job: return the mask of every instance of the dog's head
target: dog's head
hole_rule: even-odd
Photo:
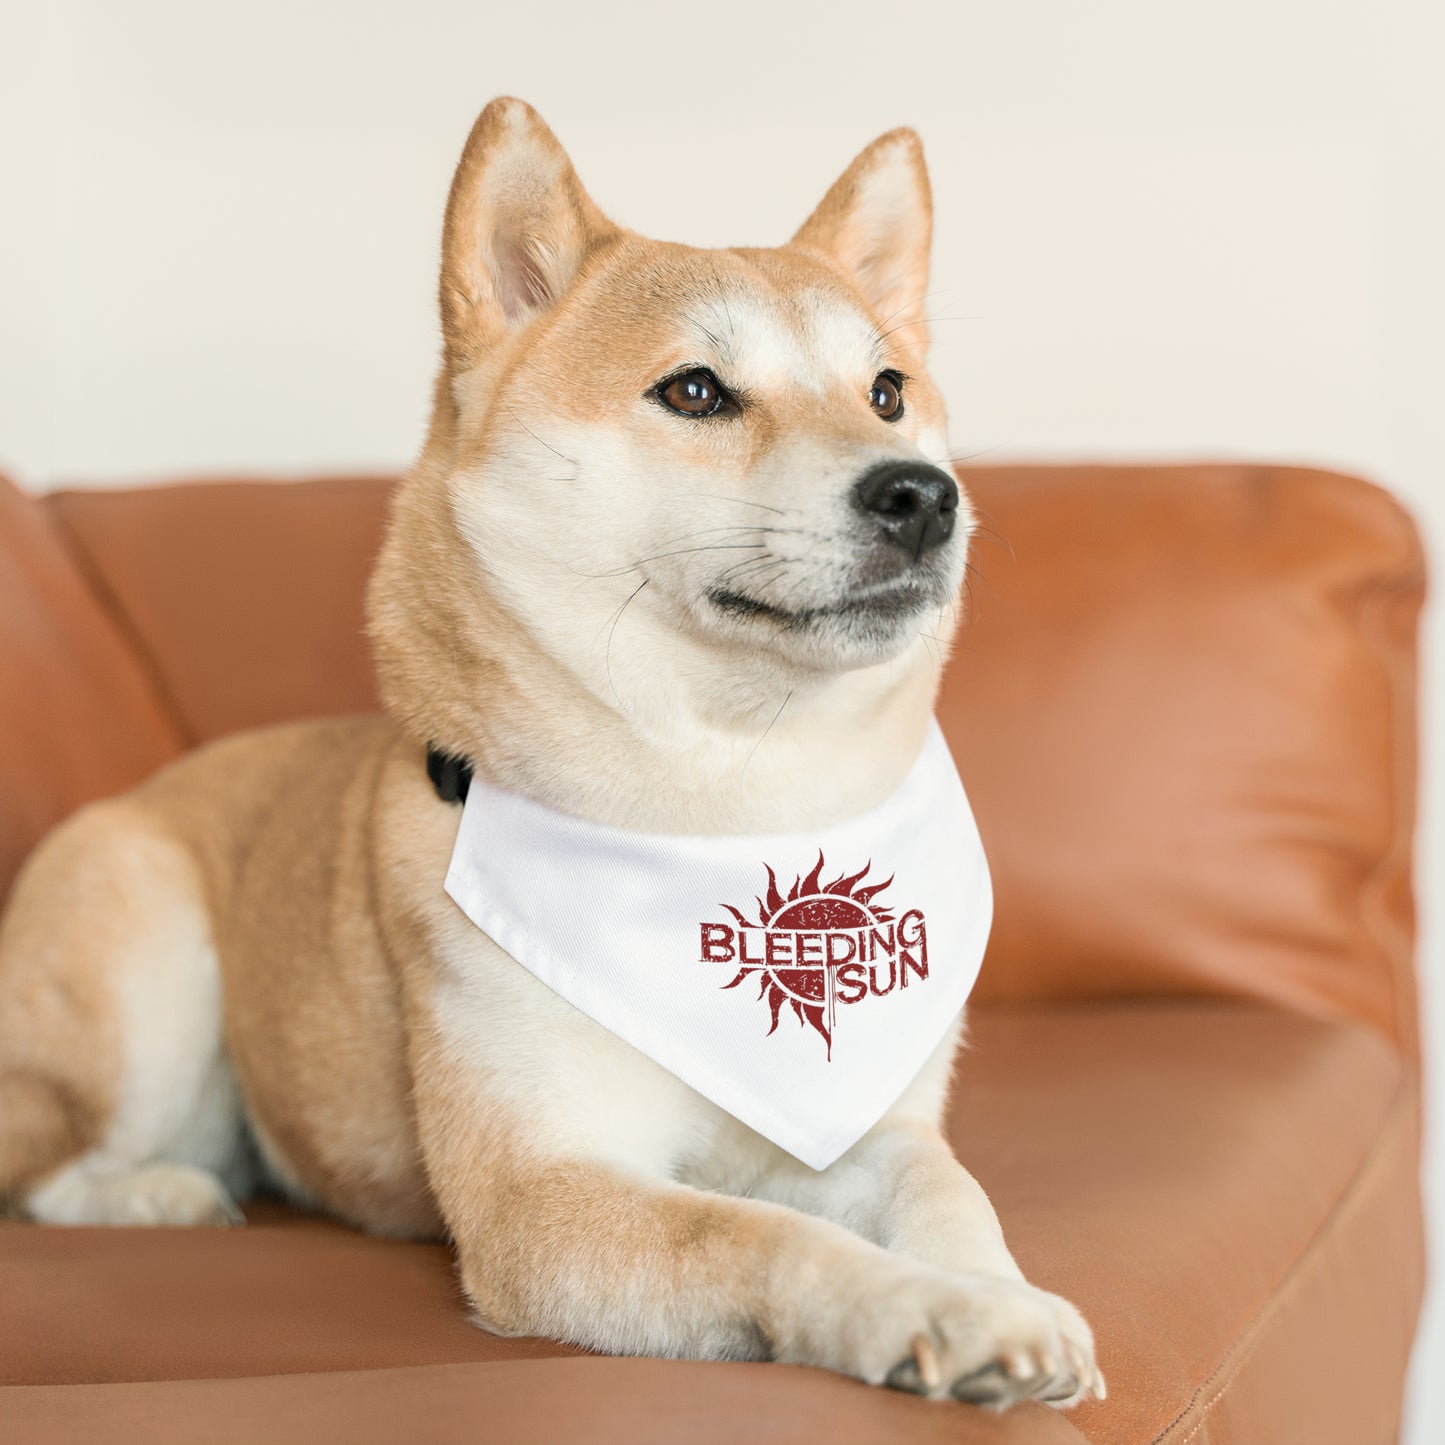
[[[599,690],[616,684],[616,667],[704,666],[820,677],[888,663],[915,648],[937,655],[964,569],[971,513],[945,463],[945,407],[925,368],[930,193],[919,141],[908,129],[888,133],[863,150],[788,244],[775,249],[704,250],[646,240],[609,222],[587,196],[556,137],[524,102],[496,100],[478,118],[455,175],[446,215],[441,290],[444,360],[428,446],[415,475],[445,493],[449,528],[463,545],[469,580],[533,641]],[[387,621],[403,604],[393,586],[373,595],[373,625],[386,663]],[[620,631],[652,641],[626,648]]]

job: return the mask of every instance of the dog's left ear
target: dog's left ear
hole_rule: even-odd
[[[932,223],[931,192],[920,139],[911,128],[900,128],[880,136],[858,155],[792,239],[792,244],[827,256],[849,272],[880,324],[888,329],[903,327],[919,351],[928,346],[923,304],[927,292]]]

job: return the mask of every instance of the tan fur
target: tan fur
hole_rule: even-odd
[[[398,494],[367,604],[387,718],[273,728],[203,748],[124,798],[85,809],[44,843],[21,878],[0,936],[0,1191],[33,1217],[61,1222],[227,1222],[258,1170],[291,1193],[379,1232],[452,1236],[478,1321],[499,1332],[546,1332],[603,1350],[798,1360],[925,1392],[996,1402],[1102,1392],[1088,1329],[1070,1305],[1023,1282],[984,1194],[949,1153],[938,1130],[955,1035],[950,1036],[883,1121],[832,1168],[815,1175],[549,992],[471,925],[441,890],[460,811],[436,798],[422,767],[428,742],[469,758],[481,775],[582,816],[653,831],[758,832],[823,825],[876,804],[898,784],[923,739],[953,616],[967,530],[900,578],[876,580],[850,496],[860,471],[881,460],[943,460],[944,407],[925,370],[930,193],[916,135],[892,131],[861,154],[785,248],[706,251],[643,240],[601,216],[549,129],[520,101],[487,107],[468,139],[446,209],[440,296],[445,353],[426,447]],[[741,400],[735,412],[703,422],[667,413],[653,393],[662,378],[695,364],[712,368]],[[869,409],[872,378],[886,368],[904,375],[905,412],[891,423]],[[892,587],[917,600],[879,611],[867,599]],[[724,605],[740,577],[746,606]]]

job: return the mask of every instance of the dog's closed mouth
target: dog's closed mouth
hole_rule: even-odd
[[[866,589],[827,603],[809,607],[792,609],[769,603],[747,594],[716,586],[707,593],[707,600],[722,613],[737,618],[770,619],[796,629],[826,619],[860,617],[882,620],[906,617],[934,599],[932,590],[914,582]]]

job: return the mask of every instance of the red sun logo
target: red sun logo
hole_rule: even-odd
[[[823,884],[824,859],[822,853],[808,875],[798,875],[786,896],[780,893],[774,868],[765,864],[768,880],[766,896],[757,898],[757,922],[727,903],[721,905],[737,923],[701,923],[701,961],[741,964],[724,989],[736,988],[753,973],[760,977],[758,1000],[767,999],[771,1020],[768,1035],[775,1033],[784,1004],[790,1004],[801,1026],[810,1026],[824,1039],[830,1061],[837,1006],[856,1003],[871,995],[881,997],[928,975],[926,931],[922,911],[912,909],[896,921],[892,911],[872,900],[895,880],[891,877],[863,886],[873,864]]]

